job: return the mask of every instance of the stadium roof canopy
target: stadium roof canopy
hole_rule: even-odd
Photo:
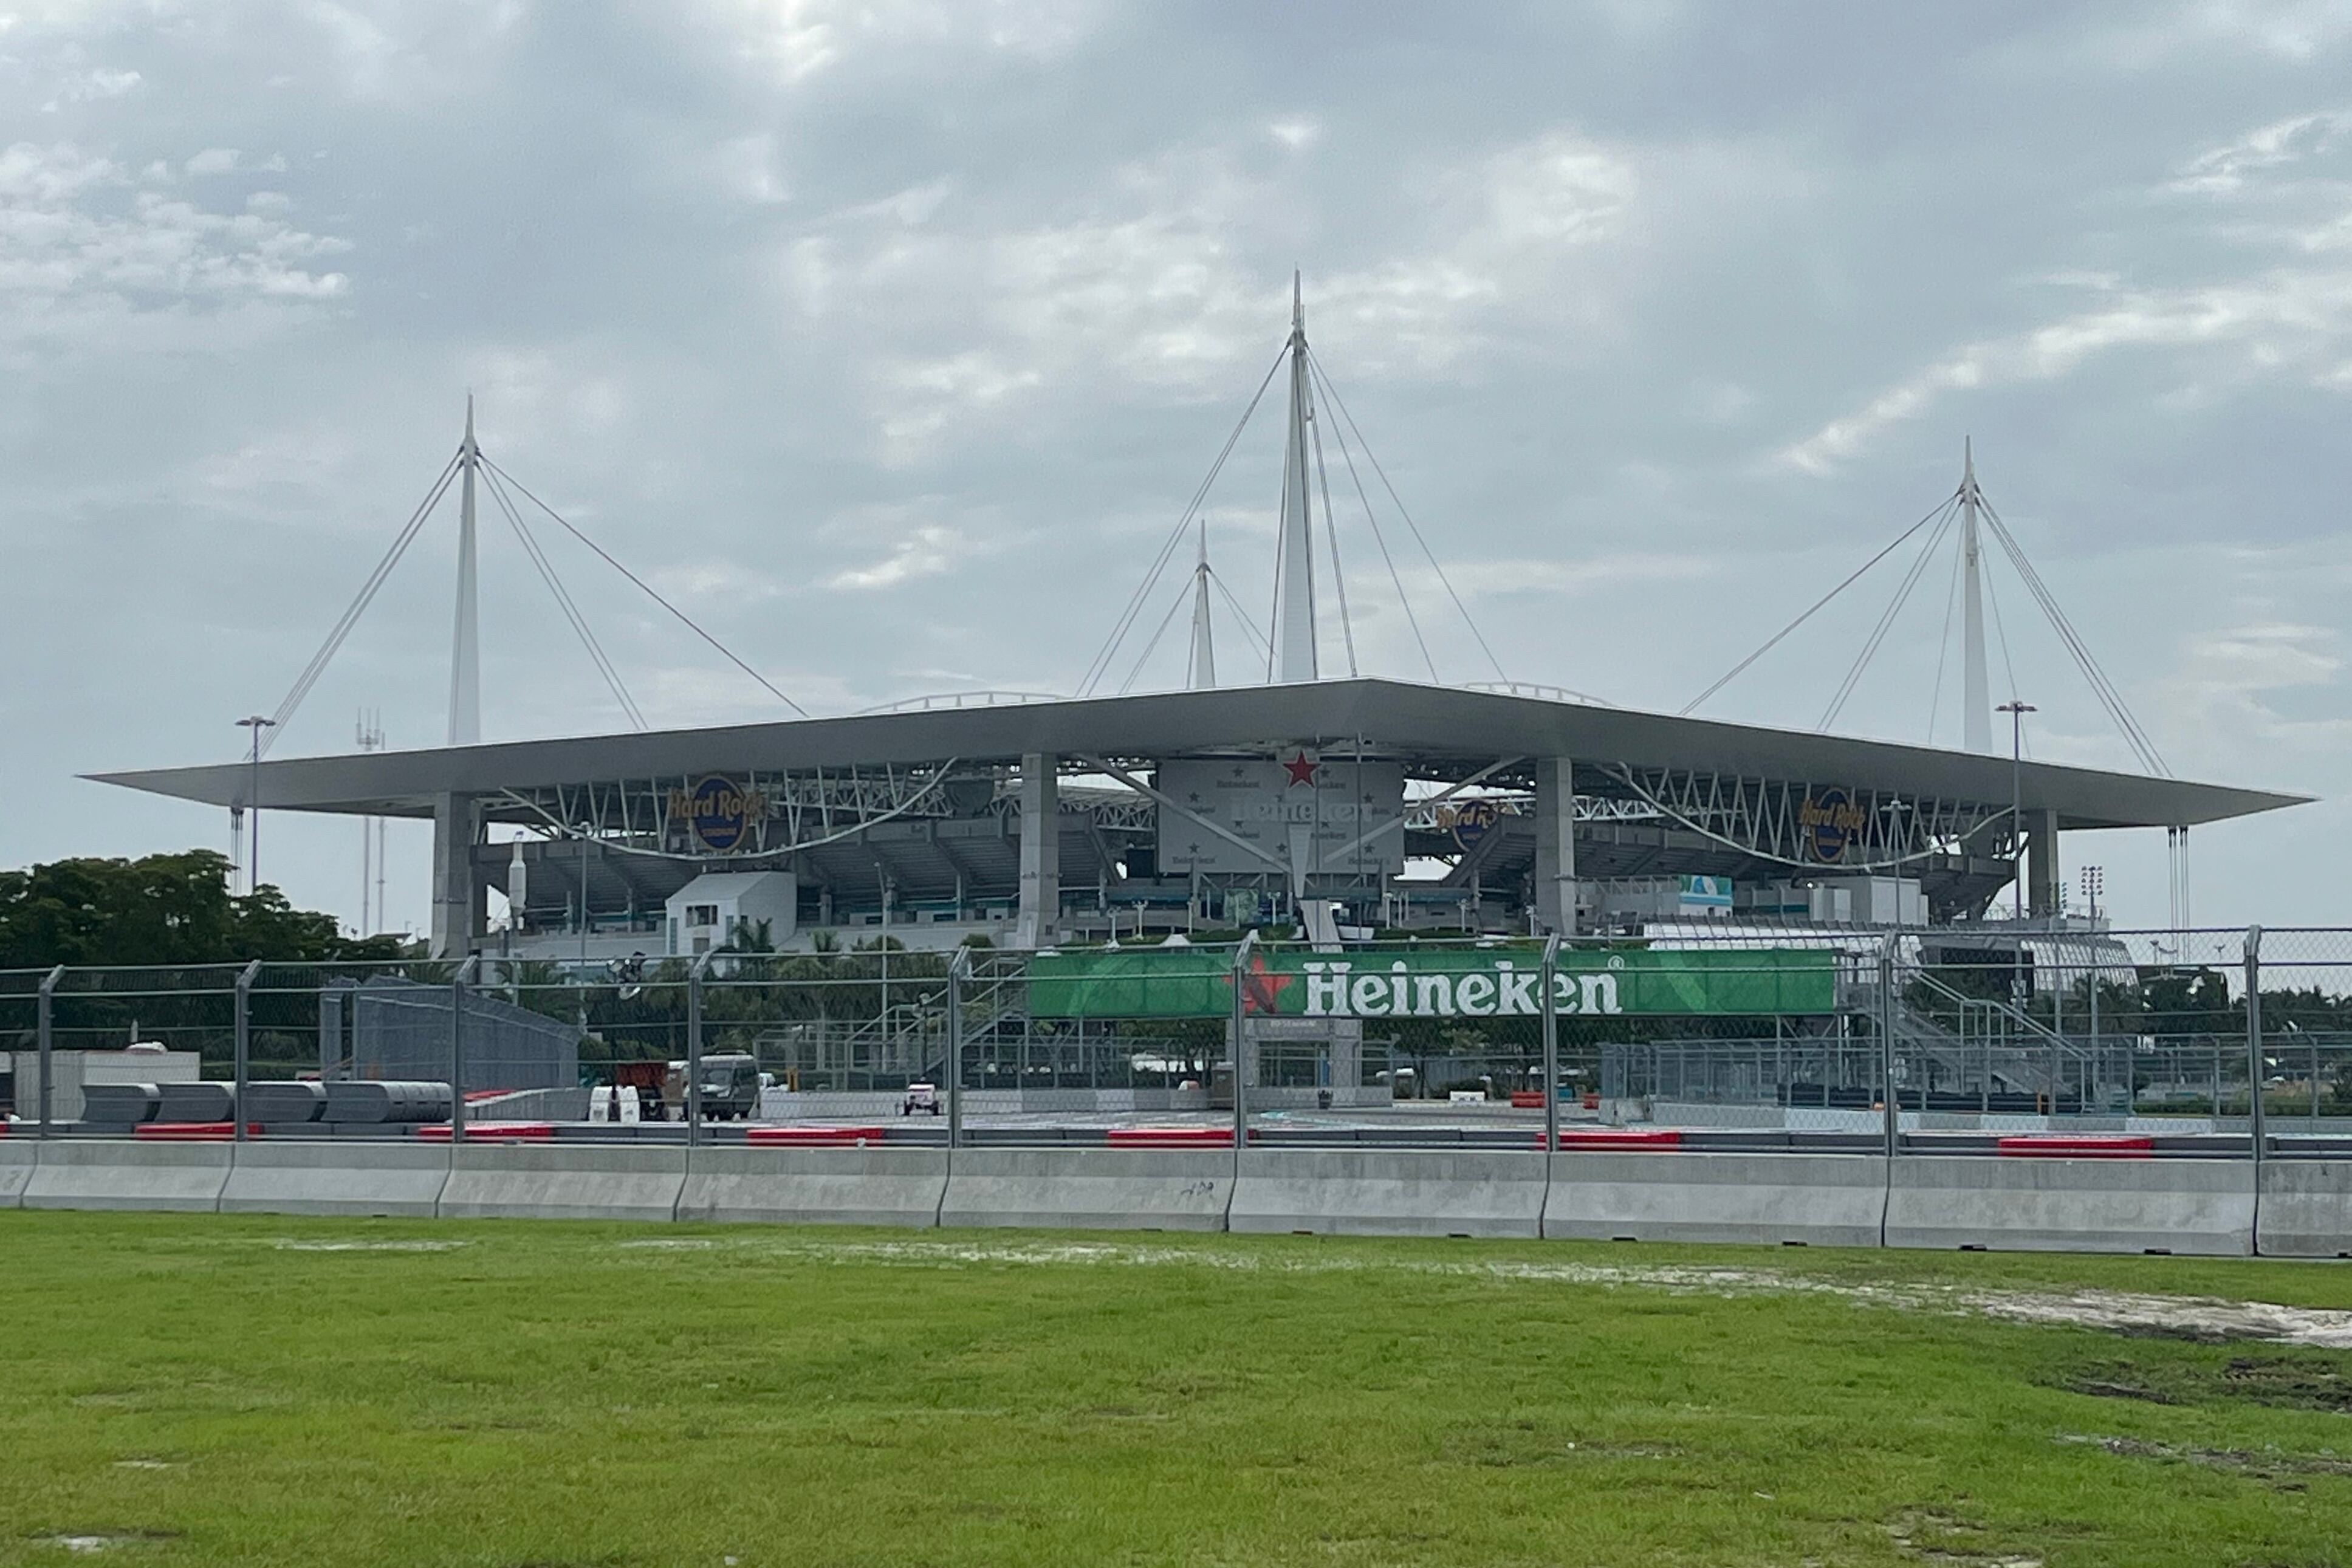
[[[1635,777],[1667,774],[1865,789],[1869,791],[2010,805],[2013,782],[2025,811],[2054,813],[2060,830],[2199,825],[2306,802],[2306,796],[2029,761],[2013,775],[2010,758],[1649,713],[1556,699],[1378,679],[1350,679],[1087,699],[1055,700],[402,751],[376,752],[89,775],[100,781],[226,808],[254,803],[271,810],[430,817],[437,797],[479,797],[616,779],[898,766],[1015,764],[1024,753],[1129,762],[1295,745],[1349,747],[1402,761],[1413,777],[1458,779],[1506,759],[1574,758],[1580,790],[1610,789],[1595,767]]]

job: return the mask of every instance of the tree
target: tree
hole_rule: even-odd
[[[411,956],[411,947],[397,937],[345,938],[334,915],[293,908],[278,887],[266,883],[251,894],[232,894],[226,858],[207,849],[129,859],[73,858],[0,873],[0,968],[46,968],[58,964],[166,966],[234,963],[257,958],[277,962],[390,959]]]

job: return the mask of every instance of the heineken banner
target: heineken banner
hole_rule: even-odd
[[[1292,950],[1252,952],[1241,977],[1246,1012],[1289,1017],[1415,1018],[1536,1017],[1542,1011],[1540,952],[1521,948],[1370,948],[1330,954]],[[1556,1009],[1562,1017],[1616,1016],[1826,1014],[1835,1010],[1835,956],[1828,951],[1793,950],[1561,951],[1555,977]],[[1229,955],[1196,948],[1155,949],[1039,954],[1030,962],[1030,1011],[1038,1018],[1222,1018],[1231,1015],[1234,980]]]

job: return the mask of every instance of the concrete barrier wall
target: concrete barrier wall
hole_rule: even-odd
[[[2249,1161],[1908,1155],[1894,1160],[1885,1225],[1885,1245],[1905,1248],[2071,1250],[2091,1252],[2164,1252],[2233,1256],[2251,1255],[2254,1239],[2255,1200],[2252,1166]]]
[[[437,1206],[441,1217],[669,1220],[675,1218],[686,1176],[688,1150],[682,1146],[466,1142],[450,1148],[450,1171]]]
[[[936,1226],[949,1169],[945,1148],[816,1148],[699,1146],[691,1151],[676,1215],[678,1219],[782,1223],[827,1223],[919,1227]]]
[[[2267,1256],[2333,1258],[2352,1257],[2352,1160],[2271,1160],[2262,1165],[2256,1250]]]
[[[1358,1150],[1245,1150],[1228,1210],[1228,1228],[1237,1232],[1537,1238],[1540,1233],[1545,1186],[1545,1159],[1532,1146],[1526,1151]]]
[[[215,1210],[231,1166],[233,1146],[227,1143],[136,1143],[125,1140],[49,1140],[39,1145],[37,1161],[20,1199],[26,1208]]]
[[[956,1150],[940,1213],[942,1225],[1211,1231],[1223,1229],[1234,1183],[1234,1156],[1228,1149],[964,1149]]]
[[[20,1206],[21,1196],[36,1167],[37,1153],[35,1145],[28,1141],[13,1141],[0,1137],[0,1209],[15,1208]]]
[[[448,1146],[401,1141],[366,1142],[346,1139],[310,1141],[251,1141],[235,1147],[232,1166],[218,1201],[220,1211],[415,1218],[434,1218],[452,1165]]]
[[[1884,1155],[1576,1151],[1554,1155],[1542,1232],[1547,1238],[1568,1239],[1878,1247],[1885,1211],[1887,1163]]]

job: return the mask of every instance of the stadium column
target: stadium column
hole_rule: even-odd
[[[1019,904],[1014,946],[1031,950],[1053,944],[1059,910],[1057,756],[1027,752],[1021,760]]]
[[[432,952],[436,957],[461,957],[471,950],[471,942],[480,932],[485,890],[477,883],[474,852],[481,831],[475,798],[463,794],[445,794],[435,800],[432,862]]]
[[[2027,820],[2029,837],[2027,860],[2028,880],[2028,910],[2032,918],[2052,917],[2061,913],[2063,900],[2056,811],[2044,810],[2029,813]]]
[[[1544,758],[1536,761],[1536,834],[1535,890],[1537,920],[1540,932],[1574,936],[1577,901],[1577,871],[1574,830],[1574,792],[1572,761],[1566,758]]]

